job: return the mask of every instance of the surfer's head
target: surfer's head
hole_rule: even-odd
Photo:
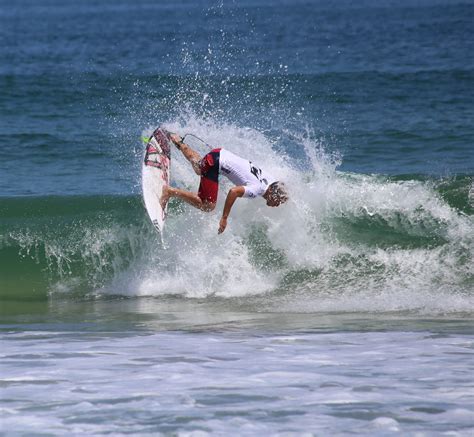
[[[286,190],[285,183],[278,181],[271,184],[267,189],[263,196],[266,200],[267,205],[272,207],[276,207],[284,203],[288,200],[288,194]]]

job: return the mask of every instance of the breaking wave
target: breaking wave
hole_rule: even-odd
[[[206,214],[172,200],[162,243],[146,216],[140,196],[26,197],[2,199],[2,214],[0,220],[0,295],[5,299],[44,299],[48,296],[152,296],[175,295],[187,298],[242,298],[265,311],[370,311],[472,312],[474,308],[474,237],[472,175],[462,175],[443,180],[414,175],[394,176],[353,174],[337,171],[341,157],[326,153],[321,144],[306,135],[270,137],[252,129],[206,122],[192,117],[167,124],[168,129],[182,133],[192,132],[209,142],[253,160],[287,182],[292,200],[280,208],[267,208],[263,200],[240,200],[235,204],[225,234],[217,235],[219,218],[228,185],[223,184],[215,212]],[[195,190],[199,182],[183,157],[175,152],[172,167],[173,184]],[[294,142],[291,155],[283,153],[278,144],[286,140]],[[196,147],[205,154],[205,146],[197,142]]]

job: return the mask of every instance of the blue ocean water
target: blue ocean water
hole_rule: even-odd
[[[1,3],[1,103],[0,148],[2,152],[1,195],[113,193],[131,193],[136,172],[134,151],[142,128],[183,117],[187,108],[197,116],[262,130],[278,145],[290,152],[300,146],[286,138],[278,139],[285,132],[306,132],[329,149],[343,154],[341,169],[367,173],[452,175],[473,173],[473,41],[471,31],[472,2],[371,2],[319,1],[181,2],[54,2],[18,1]]]
[[[388,434],[471,435],[474,429],[473,365],[474,265],[474,39],[472,33],[473,1],[438,0],[400,1],[244,0],[151,1],[145,0],[0,0],[0,332],[2,361],[0,431],[7,435],[38,433],[39,424],[44,434],[230,435],[303,435]],[[207,215],[172,201],[162,241],[148,221],[141,200],[142,137],[161,124],[180,134],[190,133],[260,163],[287,182],[291,199],[288,206],[270,210],[259,200],[237,202],[225,234],[216,235],[227,184],[222,186],[215,214]],[[173,151],[172,184],[194,190],[199,182],[179,152]],[[203,143],[192,143],[203,154]]]

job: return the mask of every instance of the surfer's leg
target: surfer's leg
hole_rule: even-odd
[[[160,202],[163,208],[171,197],[177,197],[199,209],[208,212],[214,210],[217,201],[218,187],[219,159],[220,149],[216,149],[210,152],[201,160],[198,153],[184,143],[178,143],[177,145],[184,155],[191,163],[196,173],[201,176],[200,186],[197,194],[169,186],[164,186]]]
[[[194,170],[197,175],[201,175],[200,164],[201,156],[186,143],[182,142],[182,138],[178,135],[174,133],[170,133],[170,139],[182,153],[185,157],[191,164]]]
[[[208,212],[214,210],[216,203],[210,202],[203,200],[196,194],[191,192],[176,188],[172,187],[168,185],[163,187],[163,192],[160,201],[163,208],[171,197],[175,197],[179,198],[189,204],[203,211]]]
[[[194,170],[197,175],[201,175],[201,171],[200,166],[201,157],[198,152],[197,152],[191,148],[188,144],[184,143],[179,143],[179,149],[185,157],[191,164]]]

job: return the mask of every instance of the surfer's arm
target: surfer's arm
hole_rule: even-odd
[[[237,186],[229,190],[225,203],[222,216],[219,227],[218,234],[223,233],[227,225],[227,219],[229,215],[233,205],[236,199],[243,196],[245,192],[245,186]]]

